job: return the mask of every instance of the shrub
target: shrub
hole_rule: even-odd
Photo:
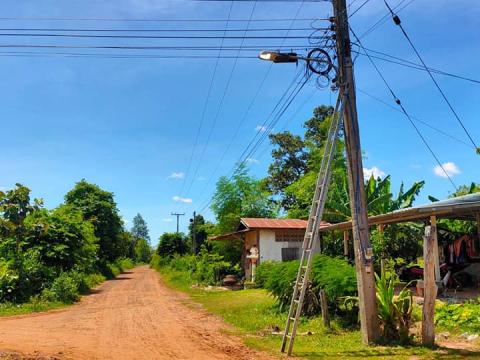
[[[128,258],[120,258],[115,261],[115,265],[120,269],[120,272],[122,272],[129,269],[132,269],[135,265],[132,259]]]
[[[438,301],[436,302],[435,315],[435,323],[439,326],[446,328],[450,330],[455,330],[463,332],[468,331],[468,332],[479,333],[480,331],[480,302],[478,298],[477,300],[471,300],[462,304],[448,304]]]
[[[378,315],[380,319],[382,327],[382,339],[388,341],[399,341],[403,344],[409,343],[411,339],[409,335],[409,328],[412,321],[413,301],[411,293],[405,286],[396,297],[394,293],[394,287],[395,283],[394,278],[391,277],[388,279],[383,272],[380,277],[375,273],[376,283],[376,296],[378,307]]]
[[[18,279],[19,278],[18,273],[11,269],[9,263],[5,261],[0,261],[0,301],[4,301],[8,300],[12,298],[12,292],[15,290]]]
[[[310,284],[306,294],[303,309],[304,314],[311,315],[318,314],[320,310],[320,304],[318,296],[321,288],[326,291],[329,303],[331,307],[338,309],[343,303],[340,298],[355,295],[357,288],[354,268],[344,259],[331,257],[317,253],[312,260],[312,267],[310,275]],[[262,263],[257,267],[256,278],[256,282],[270,292],[276,299],[281,311],[285,309],[290,305],[293,288],[299,265],[299,261],[290,261],[288,262],[268,262]]]
[[[78,279],[75,279],[76,276],[65,272],[60,274],[60,276],[55,279],[50,289],[43,293],[44,297],[45,298],[51,301],[60,301],[64,303],[72,303],[78,300],[79,296]]]
[[[198,257],[195,262],[195,267],[192,272],[192,278],[198,282],[203,284],[214,285],[219,283],[222,277],[226,274],[227,270],[231,268],[231,264],[228,262],[223,260],[223,256],[219,255],[215,253],[209,253],[203,245],[200,252]]]

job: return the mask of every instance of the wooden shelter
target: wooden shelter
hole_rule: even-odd
[[[476,193],[457,197],[428,204],[395,211],[385,214],[368,217],[368,226],[377,226],[381,232],[385,225],[406,222],[421,222],[425,224],[424,248],[424,298],[423,311],[422,334],[423,343],[427,345],[433,345],[434,341],[434,309],[437,290],[437,282],[441,281],[438,244],[437,219],[451,219],[477,221],[477,234],[480,238],[480,193]],[[322,226],[319,230],[320,232],[343,231],[344,235],[344,252],[347,257],[349,254],[349,248],[350,231],[352,228],[352,221],[344,222]]]

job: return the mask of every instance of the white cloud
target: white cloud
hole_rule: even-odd
[[[171,222],[174,220],[171,218],[163,218],[162,221],[165,222]]]
[[[198,176],[197,179],[199,181],[205,181],[208,179],[206,177],[202,176]]]
[[[376,180],[378,177],[382,178],[386,175],[384,171],[375,166],[371,167],[373,168],[363,168],[364,176],[364,177],[366,180],[370,178],[373,175]]]
[[[446,178],[449,176],[452,177],[461,173],[461,171],[457,165],[453,162],[447,162],[442,164],[442,166],[438,165],[434,167],[434,173],[438,176]]]
[[[254,158],[247,158],[245,161],[248,163],[256,164],[260,163],[258,162],[260,161]]]
[[[183,179],[185,177],[185,173],[181,172],[174,172],[168,176],[168,179]]]
[[[418,164],[413,164],[412,163],[411,168],[416,169],[421,169],[422,167],[422,165]]]
[[[255,130],[258,132],[266,132],[268,128],[266,126],[258,125],[255,127]]]
[[[187,203],[191,203],[193,202],[191,198],[185,198],[178,196],[173,196],[173,201],[178,202]]]

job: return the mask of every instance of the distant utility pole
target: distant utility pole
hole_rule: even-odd
[[[196,254],[196,213],[194,210],[193,214],[193,218],[189,220],[192,224],[192,250],[193,254]]]
[[[374,274],[372,259],[372,250],[369,238],[369,231],[366,204],[362,158],[357,114],[356,99],[351,48],[346,0],[333,0],[334,18],[336,29],[336,43],[338,59],[338,83],[340,87],[340,93],[345,94],[344,119],[344,133],[346,148],[348,173],[350,204],[352,213],[353,235],[359,302],[362,337],[364,343],[369,344],[379,339],[379,326]]]
[[[179,233],[179,218],[180,216],[184,216],[186,214],[184,213],[171,213],[172,216],[176,216],[176,224],[177,224],[176,228],[176,232]]]

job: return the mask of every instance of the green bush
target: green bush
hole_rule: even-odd
[[[480,299],[476,299],[462,304],[448,304],[438,301],[436,302],[435,315],[435,323],[439,326],[450,330],[464,332],[468,331],[469,332],[480,333]]]
[[[60,301],[64,303],[71,303],[76,302],[79,298],[79,294],[78,277],[69,273],[65,272],[55,279],[51,287],[46,291],[42,294],[44,299],[51,301]]]
[[[342,303],[341,298],[349,296],[355,295],[357,290],[355,272],[354,267],[349,264],[346,260],[325,255],[317,254],[312,261],[312,267],[310,275],[310,284],[305,296],[305,300],[303,309],[305,314],[310,315],[318,314],[320,310],[320,305],[318,295],[321,289],[325,289],[330,306],[336,309],[340,308]],[[290,261],[288,262],[266,262],[262,263],[257,267],[256,278],[257,283],[269,291],[276,299],[281,311],[285,309],[290,305],[293,288],[299,265],[299,261]]]
[[[187,273],[190,279],[199,284],[212,285],[218,285],[225,274],[232,273],[238,273],[238,267],[232,267],[231,263],[224,261],[223,256],[216,253],[212,253],[208,252],[205,246],[202,246],[200,252],[197,256],[193,255],[186,255],[182,256],[176,253],[172,258],[163,257],[157,254],[152,255],[151,267],[158,270],[162,268],[167,268],[174,271]]]
[[[19,276],[17,272],[11,269],[10,263],[2,260],[0,260],[0,301],[5,301],[11,299],[11,295],[15,290],[16,286]]]
[[[192,272],[192,278],[198,282],[198,283],[210,285],[215,285],[219,283],[224,275],[225,275],[232,266],[229,262],[223,260],[223,256],[219,255],[215,253],[209,253],[203,245],[200,253],[195,262],[195,268]]]

